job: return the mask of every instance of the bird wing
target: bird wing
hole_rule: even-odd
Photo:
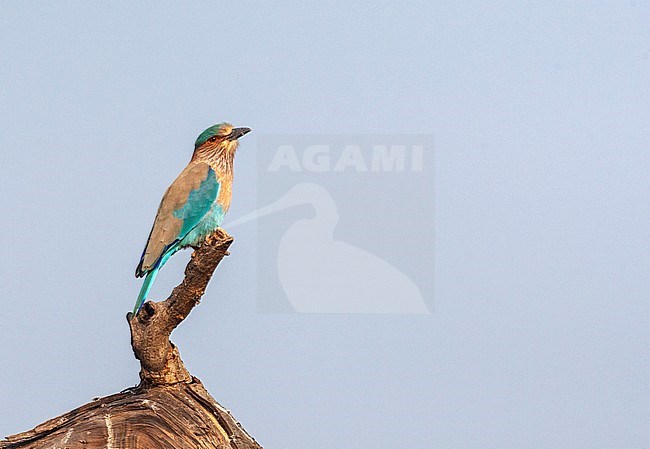
[[[167,190],[162,199],[148,239],[136,271],[136,277],[141,277],[159,264],[164,255],[194,228],[209,211],[219,192],[220,184],[213,169],[205,162],[189,164]]]

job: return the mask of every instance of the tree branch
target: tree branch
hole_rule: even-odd
[[[130,312],[127,316],[131,332],[131,342],[135,356],[141,363],[141,385],[173,384],[179,382],[186,382],[191,378],[181,360],[177,349],[169,340],[170,334],[187,316],[200,300],[216,268],[223,258],[229,254],[228,249],[234,239],[224,231],[219,229],[197,248],[186,268],[184,281],[174,289],[168,299],[159,303],[148,301],[134,318]]]
[[[140,384],[121,393],[101,398],[42,424],[32,430],[11,436],[0,442],[0,449],[17,448],[45,448],[90,449],[94,448],[123,449],[150,448],[262,449],[255,441],[228,412],[211,397],[198,379],[190,375],[180,358],[179,351],[169,339],[171,333],[199,302],[218,264],[227,254],[233,238],[220,228],[195,250],[186,268],[183,282],[174,289],[166,301],[158,302],[147,302],[135,317],[130,312],[127,317],[131,332],[131,343],[135,356],[141,362]]]

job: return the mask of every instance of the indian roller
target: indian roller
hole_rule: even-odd
[[[196,246],[202,242],[220,226],[230,205],[232,195],[233,167],[234,156],[239,144],[238,139],[249,132],[250,128],[234,128],[230,123],[221,123],[208,128],[198,136],[190,162],[166,191],[162,199],[145,247],[135,273],[137,277],[145,277],[133,311],[134,316],[144,303],[158,272],[170,257],[178,251],[189,246]]]

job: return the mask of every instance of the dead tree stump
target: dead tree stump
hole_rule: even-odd
[[[262,449],[229,412],[211,397],[198,379],[190,375],[180,358],[179,351],[169,339],[171,333],[199,302],[216,267],[227,253],[234,239],[220,228],[196,248],[186,268],[184,281],[174,289],[168,299],[158,303],[147,301],[137,315],[127,314],[131,335],[131,343],[135,356],[141,362],[140,381],[138,386],[113,395],[97,399],[65,414],[47,421],[31,430],[11,436],[0,442],[0,449],[17,448],[93,449],[97,448],[120,449],[188,448],[237,449]]]

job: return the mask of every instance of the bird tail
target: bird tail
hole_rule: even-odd
[[[139,311],[145,301],[154,281],[159,270],[160,266],[154,268],[147,273],[138,296],[133,312],[134,316]]]

